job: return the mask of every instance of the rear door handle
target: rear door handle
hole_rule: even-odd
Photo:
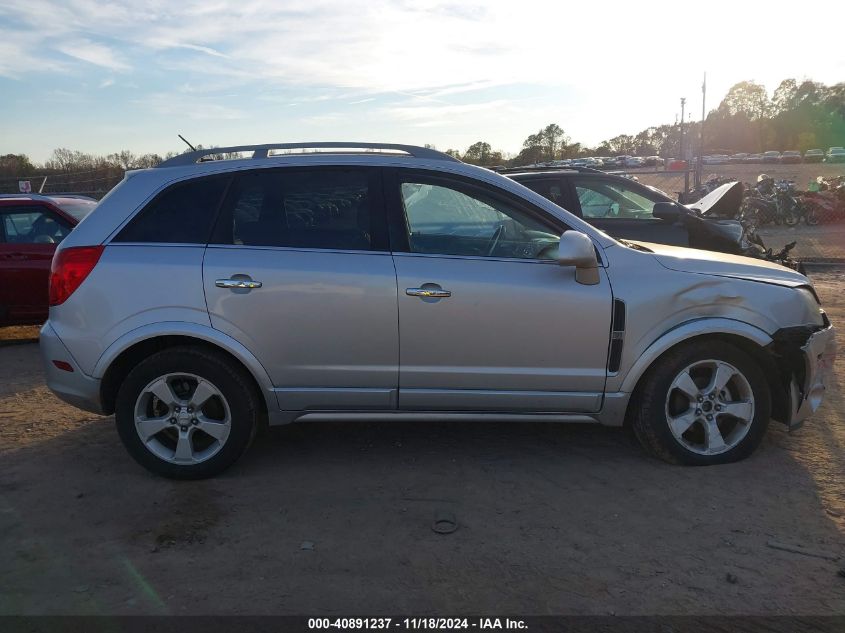
[[[440,288],[406,288],[406,295],[427,298],[446,298],[451,297],[451,292]]]
[[[262,287],[262,282],[249,279],[216,279],[215,284],[218,288],[239,289],[254,289]]]

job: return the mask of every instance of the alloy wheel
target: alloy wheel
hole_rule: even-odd
[[[174,373],[161,376],[149,383],[141,392],[136,401],[134,412],[135,429],[145,447],[159,458],[170,463],[181,465],[195,464],[208,460],[220,451],[228,439],[231,429],[231,413],[228,403],[220,390],[208,380],[193,374]]]
[[[738,445],[748,433],[754,418],[755,405],[753,393],[748,379],[734,366],[720,360],[711,359],[696,362],[683,369],[672,382],[667,395],[665,410],[667,422],[674,438],[688,450],[703,455],[714,455],[726,452]]]

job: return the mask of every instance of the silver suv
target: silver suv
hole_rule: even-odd
[[[757,260],[661,245],[617,241],[512,180],[423,147],[360,143],[310,143],[221,148],[184,154],[153,169],[131,172],[63,242],[54,259],[50,285],[50,316],[40,335],[49,387],[67,402],[96,413],[115,414],[117,430],[130,455],[151,471],[177,479],[216,475],[239,458],[261,425],[314,420],[536,420],[631,425],[648,452],[676,464],[717,464],[744,458],[759,444],[771,417],[793,429],[819,406],[835,352],[834,332],[808,279],[792,270]],[[241,158],[209,161],[210,154],[239,153]]]

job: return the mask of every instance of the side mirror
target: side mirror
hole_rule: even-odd
[[[558,261],[561,266],[576,266],[575,276],[577,282],[586,285],[594,285],[599,283],[598,263],[594,244],[588,236],[578,231],[571,230],[564,232],[561,236],[558,251]]]
[[[676,204],[672,202],[656,202],[652,211],[652,215],[657,218],[669,223],[675,223],[680,218],[680,210]]]

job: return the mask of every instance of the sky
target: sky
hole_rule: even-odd
[[[845,80],[845,48],[824,23],[843,23],[845,2],[805,0],[785,14],[775,3],[713,1],[706,3],[612,0],[598,2],[382,0],[142,0],[99,2],[91,0],[0,0],[0,154],[24,153],[40,163],[58,146],[104,155],[127,148],[137,154],[185,149],[176,134],[207,146],[326,140],[410,143],[463,150],[480,139],[507,153],[518,153],[525,138],[547,124],[557,122],[571,139],[591,146],[614,136],[677,120],[682,96],[694,120],[700,119],[702,74],[708,72],[708,109],[716,106],[731,85],[744,79],[762,82],[771,92],[784,77],[809,78],[829,84]],[[808,24],[819,25],[817,35],[809,36]]]

